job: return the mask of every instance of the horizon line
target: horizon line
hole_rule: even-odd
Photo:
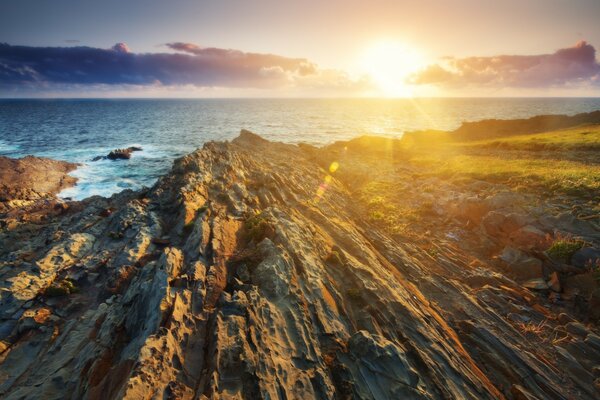
[[[275,96],[257,97],[129,97],[125,96],[113,97],[24,97],[0,97],[0,101],[11,100],[424,100],[447,99],[600,99],[600,94],[596,96],[491,96],[412,96],[400,97],[378,96],[366,96],[330,97],[326,96],[320,97],[315,96],[307,97],[279,97]]]

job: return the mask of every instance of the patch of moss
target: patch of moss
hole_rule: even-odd
[[[54,283],[45,289],[44,295],[48,297],[60,297],[79,292],[79,290],[73,283],[73,282],[68,279],[64,279]]]
[[[584,242],[580,240],[566,239],[559,239],[554,242],[546,252],[549,257],[557,261],[565,263],[569,263],[573,254],[583,247]]]

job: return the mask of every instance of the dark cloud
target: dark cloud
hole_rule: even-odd
[[[522,88],[551,87],[582,84],[597,84],[600,76],[600,66],[596,60],[594,47],[583,40],[572,47],[561,49],[552,54],[523,56],[515,55],[504,55],[492,57],[472,57],[460,59],[446,58],[438,64],[434,64],[415,74],[410,78],[410,82],[416,84],[433,84],[443,86],[489,86]]]
[[[248,53],[237,50],[208,47],[204,48],[191,43],[174,42],[165,45],[174,50],[189,53],[201,58],[207,61],[220,63],[224,67],[231,65],[241,65],[258,70],[262,69],[279,68],[285,71],[292,72],[297,72],[301,75],[315,74],[317,71],[317,66],[306,59],[300,58],[289,58],[271,54]]]
[[[268,89],[297,86],[312,87],[322,87],[328,84],[323,80],[335,78],[332,84],[337,88],[344,86],[352,90],[361,86],[363,81],[355,82],[342,72],[320,69],[306,59],[285,57],[269,54],[246,53],[241,51],[215,48],[204,48],[188,43],[168,43],[168,47],[178,53],[132,53],[125,43],[118,43],[110,49],[104,49],[80,46],[72,47],[41,47],[19,46],[0,43],[0,85],[15,87],[26,87],[50,85],[160,85],[168,86],[189,85],[200,87],[251,88]]]

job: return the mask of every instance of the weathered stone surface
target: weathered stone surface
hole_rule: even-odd
[[[13,200],[36,200],[48,194],[54,194],[67,187],[71,186],[76,183],[76,178],[69,176],[68,173],[76,168],[76,164],[44,158],[29,156],[19,159],[13,159],[6,157],[0,156],[0,202],[5,202]]]
[[[321,191],[331,160],[342,160],[335,145],[320,149],[272,143],[246,131],[231,143],[210,143],[175,162],[171,171],[147,191],[121,193],[109,199],[95,198],[76,203],[67,211],[37,224],[17,223],[13,229],[0,229],[0,398],[176,399],[514,399],[595,399],[598,395],[591,372],[584,372],[597,348],[593,329],[573,345],[555,346],[550,344],[571,320],[554,318],[543,296],[550,290],[543,278],[544,292],[531,292],[502,273],[497,256],[505,243],[484,256],[491,245],[481,243],[480,217],[500,208],[502,234],[530,224],[518,208],[526,200],[510,193],[485,201],[485,209],[466,212],[452,231],[442,231],[444,214],[430,213],[435,222],[428,234],[414,240],[394,236],[366,219],[351,190],[357,176],[334,175],[327,179],[326,191]],[[447,197],[432,200],[432,207],[443,209],[458,196],[449,188]],[[522,259],[524,253],[517,251],[504,257],[509,265]],[[52,285],[70,288],[59,296],[49,296]],[[440,241],[423,242],[439,232]],[[477,190],[489,190],[489,186],[477,184]]]
[[[488,234],[499,239],[508,241],[510,236],[527,222],[526,217],[520,214],[512,213],[506,213],[494,210],[485,215],[482,221],[483,226]]]
[[[505,247],[498,257],[506,263],[506,269],[511,276],[520,281],[524,281],[532,279],[543,278],[542,261],[534,257],[527,256],[526,254],[516,249],[509,247]]]
[[[548,235],[539,229],[531,225],[526,225],[514,231],[510,235],[510,241],[520,248],[525,249],[534,249],[539,251],[547,249],[551,243],[551,241]]]
[[[580,268],[591,267],[595,266],[600,267],[600,249],[593,248],[589,247],[584,247],[573,254],[571,258],[571,264],[575,266]]]

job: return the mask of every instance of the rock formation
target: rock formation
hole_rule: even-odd
[[[345,151],[358,144],[339,144],[322,149],[269,142],[244,130],[232,143],[206,143],[203,148],[175,161],[172,170],[151,189],[138,192],[125,191],[108,199],[96,197],[77,203],[42,223],[21,223],[0,232],[0,394],[1,398],[185,399],[598,399],[600,337],[569,314],[555,314],[544,299],[501,273],[491,264],[468,258],[469,243],[480,244],[466,237],[462,246],[449,239],[434,252],[425,250],[420,239],[400,239],[368,221],[351,188],[364,177],[336,171]],[[518,200],[505,195],[460,200],[463,206],[442,211],[474,224],[491,235],[509,236],[520,228],[535,248],[538,239],[531,221],[505,214],[489,215]],[[551,342],[528,338],[519,324],[553,330],[556,334]],[[527,255],[505,250],[506,260],[525,264]]]
[[[0,215],[5,214],[4,218],[0,218],[0,222],[18,218],[39,219],[53,208],[60,209],[65,205],[53,196],[62,190],[75,184],[77,179],[67,174],[77,168],[77,164],[49,159],[30,156],[19,159],[14,159],[0,156]]]
[[[108,159],[113,160],[126,159],[130,159],[131,157],[132,152],[136,151],[140,151],[143,149],[140,147],[127,147],[129,148],[117,149],[112,151],[105,157]]]
[[[132,146],[131,147],[125,148],[116,149],[111,151],[105,156],[98,156],[94,157],[91,161],[97,161],[105,159],[114,160],[112,161],[119,160],[127,160],[131,158],[132,153],[138,151],[143,151],[142,147]]]

